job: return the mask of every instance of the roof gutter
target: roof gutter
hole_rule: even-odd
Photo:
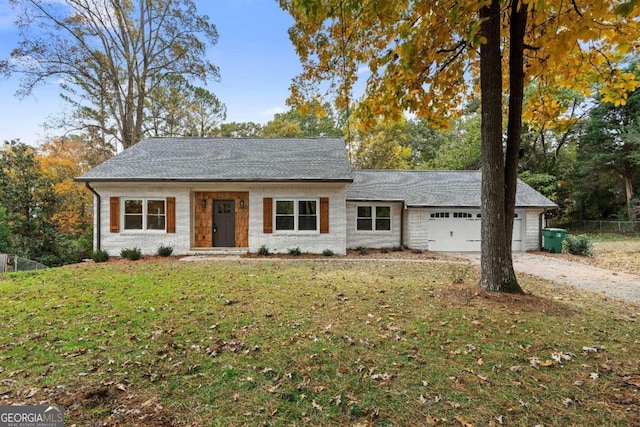
[[[96,250],[99,251],[101,250],[101,231],[100,227],[101,221],[101,197],[99,193],[90,185],[89,181],[86,181],[85,184],[86,188],[90,190],[95,196],[97,200],[96,217],[94,223],[95,228],[94,232],[96,236]]]
[[[289,179],[284,178],[280,179],[228,179],[191,178],[88,178],[78,177],[74,181],[83,182],[93,182],[116,183],[128,182],[145,183],[173,182],[182,183],[296,183],[306,183],[310,182],[315,183],[321,182],[328,183],[352,183],[354,179],[350,178],[322,179],[324,178],[302,179],[293,178]]]

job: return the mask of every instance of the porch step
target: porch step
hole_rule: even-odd
[[[212,256],[240,256],[248,254],[248,248],[206,248],[204,249],[193,249],[188,252],[187,255],[192,256],[199,256],[203,255]]]

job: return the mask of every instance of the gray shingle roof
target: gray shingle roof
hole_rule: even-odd
[[[351,182],[353,173],[346,154],[344,141],[337,138],[293,138],[271,139],[217,138],[147,138],[99,165],[77,180],[82,181],[258,181],[266,182],[275,181],[342,181]]]
[[[404,201],[406,206],[453,207],[481,207],[481,172],[477,171],[398,171],[376,170],[355,170],[353,183],[347,186],[346,195],[347,200],[356,201]],[[557,205],[523,182],[518,180],[516,207],[529,207],[556,208]]]

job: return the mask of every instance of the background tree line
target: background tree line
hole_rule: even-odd
[[[524,123],[520,177],[559,205],[558,220],[587,219],[635,220],[640,184],[640,89],[631,93],[624,106],[603,102],[599,94],[587,99],[572,98],[566,105],[583,104],[580,109],[567,109],[564,119],[541,123],[532,118]],[[92,248],[92,194],[72,180],[116,153],[113,146],[106,148],[86,133],[50,139],[37,149],[16,140],[4,143],[0,158],[0,252],[10,252],[51,265],[78,261],[89,256]],[[210,127],[204,136],[219,137],[352,137],[346,141],[351,161],[356,168],[390,169],[478,170],[480,162],[480,119],[477,101],[470,101],[459,118],[454,119],[445,131],[431,127],[425,120],[404,118],[394,123],[381,121],[366,131],[360,130],[356,121],[334,111],[329,104],[319,104],[304,113],[294,108],[276,115],[264,125],[256,123],[221,123]],[[149,136],[185,136],[157,127]],[[159,118],[171,117],[171,103],[163,103],[167,113]],[[175,94],[183,107],[189,98]]]

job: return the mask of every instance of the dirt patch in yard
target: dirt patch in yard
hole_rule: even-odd
[[[481,291],[474,285],[452,285],[445,288],[434,289],[431,293],[432,297],[439,299],[445,304],[453,308],[463,306],[476,306],[488,308],[496,308],[504,310],[511,314],[516,315],[523,313],[536,313],[546,315],[561,317],[570,317],[576,315],[577,311],[563,303],[555,300],[527,293],[523,294],[511,294]]]
[[[594,255],[590,257],[579,256],[566,253],[558,254],[550,254],[543,252],[538,253],[545,255],[570,261],[589,265],[617,272],[622,272],[631,274],[640,275],[640,239],[593,242]]]
[[[78,384],[74,387],[34,388],[16,394],[12,397],[5,396],[0,402],[4,405],[62,405],[65,409],[65,420],[86,425],[106,427],[112,427],[125,425],[154,427],[167,426],[181,426],[177,415],[162,404],[157,396],[134,390],[132,386],[110,381],[103,381],[95,384]]]

